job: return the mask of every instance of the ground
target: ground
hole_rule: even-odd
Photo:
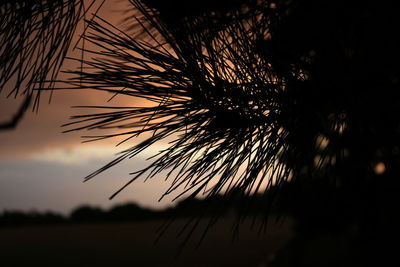
[[[162,223],[161,221],[97,224],[83,224],[6,228],[0,229],[0,243],[1,259],[0,266],[8,267],[17,266],[158,266],[253,266],[257,267],[268,266],[268,262],[274,258],[276,251],[287,243],[291,236],[291,223],[288,219],[282,224],[270,224],[266,234],[260,233],[257,226],[251,231],[250,222],[245,222],[240,228],[239,240],[232,242],[232,219],[225,219],[220,220],[209,232],[199,248],[195,248],[205,222],[203,221],[190,242],[186,245],[180,255],[176,256],[183,241],[183,237],[177,236],[187,220],[179,220],[174,222],[158,242],[154,243],[157,236],[157,230]]]

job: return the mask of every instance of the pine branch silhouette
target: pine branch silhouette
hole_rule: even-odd
[[[90,30],[85,40],[101,47],[102,51],[95,53],[99,56],[83,63],[88,69],[81,74],[75,71],[76,78],[70,82],[78,88],[90,88],[148,100],[152,104],[148,107],[108,107],[114,111],[80,116],[75,116],[73,124],[81,124],[74,130],[104,128],[127,129],[126,132],[105,136],[94,136],[92,140],[118,136],[130,137],[148,132],[153,134],[143,142],[125,151],[115,160],[87,177],[86,181],[126,158],[131,158],[150,146],[170,136],[177,136],[167,149],[155,156],[156,160],[146,168],[137,172],[128,184],[142,176],[150,178],[169,168],[168,176],[174,181],[165,195],[178,190],[179,196],[190,191],[193,197],[205,190],[210,197],[222,192],[247,194],[265,189],[264,183],[281,182],[290,179],[290,172],[282,162],[287,155],[286,131],[280,125],[280,99],[285,94],[284,79],[274,74],[270,64],[254,52],[253,48],[260,37],[266,34],[265,18],[260,8],[251,12],[231,11],[229,23],[219,23],[219,15],[186,17],[178,28],[176,22],[165,21],[154,15],[156,11],[146,7],[138,1],[132,1],[134,6],[141,12],[145,21],[138,26],[149,25],[137,31],[147,34],[146,38],[133,38],[99,18],[89,24]]]
[[[200,8],[183,5],[172,12],[168,11],[162,1],[131,1],[135,16],[125,19],[130,25],[125,29],[119,29],[99,18],[89,23],[90,32],[85,39],[98,46],[101,51],[84,51],[95,55],[92,59],[82,61],[86,70],[73,72],[76,77],[69,82],[76,88],[91,88],[125,96],[146,99],[150,105],[146,107],[96,107],[107,111],[73,117],[72,130],[93,129],[116,129],[116,134],[87,137],[93,140],[122,136],[128,139],[149,132],[150,137],[122,153],[118,158],[88,176],[87,180],[126,159],[131,158],[153,145],[167,138],[174,139],[168,148],[155,155],[148,167],[133,173],[133,178],[121,190],[140,177],[152,178],[160,172],[168,170],[167,177],[174,182],[165,195],[175,192],[177,197],[183,194],[212,196],[221,193],[227,196],[246,195],[256,192],[268,194],[269,203],[279,194],[266,189],[274,185],[279,188],[290,182],[311,183],[315,180],[352,190],[363,186],[379,176],[374,170],[374,165],[384,160],[387,174],[398,168],[388,162],[396,161],[396,155],[381,152],[398,146],[395,131],[400,121],[391,115],[397,113],[397,84],[393,77],[398,77],[394,63],[399,56],[395,47],[397,43],[389,33],[394,27],[388,22],[395,19],[395,15],[384,7],[373,9],[370,2],[361,8],[357,3],[341,3],[348,8],[343,10],[337,2],[327,5],[312,1],[300,2],[268,1],[236,1],[229,3],[210,5]],[[365,29],[375,29],[379,36],[370,40]],[[383,144],[388,129],[394,135]],[[375,21],[382,13],[391,19]]]

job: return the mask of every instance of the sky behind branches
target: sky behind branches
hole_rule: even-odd
[[[112,95],[95,91],[54,91],[50,105],[47,103],[50,95],[44,93],[38,115],[29,111],[15,130],[0,132],[0,210],[51,210],[66,213],[77,206],[84,204],[107,207],[124,202],[132,201],[147,207],[163,207],[171,204],[171,197],[159,202],[159,198],[169,185],[160,179],[145,182],[137,181],[134,186],[128,188],[112,201],[107,198],[129,180],[129,173],[142,168],[146,166],[145,158],[162,147],[155,146],[151,152],[135,158],[118,166],[101,175],[94,180],[87,183],[81,183],[84,177],[102,166],[114,158],[115,154],[136,143],[141,139],[134,139],[120,146],[114,146],[123,139],[111,139],[87,143],[82,143],[81,135],[88,134],[83,132],[62,133],[61,125],[69,122],[69,116],[88,113],[88,110],[72,108],[70,106],[91,105],[115,105],[130,106],[144,103],[131,98],[115,97],[112,101],[107,103]],[[116,25],[121,25],[125,6],[123,1],[107,1],[97,15]],[[16,112],[22,99],[6,98],[6,94],[0,94],[0,120],[5,121]],[[73,69],[77,65],[67,60],[63,67],[64,70]],[[79,52],[75,50],[69,56],[80,57]],[[82,32],[83,26],[79,25],[77,32]],[[66,77],[61,75],[61,79]]]

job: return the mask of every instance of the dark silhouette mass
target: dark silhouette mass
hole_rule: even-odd
[[[274,200],[281,200],[298,216],[300,232],[305,231],[311,240],[313,231],[333,231],[355,223],[360,235],[361,253],[377,253],[368,263],[382,261],[380,250],[390,251],[386,245],[397,224],[393,213],[397,205],[398,174],[399,84],[399,41],[397,35],[398,15],[393,2],[355,1],[236,1],[201,6],[182,4],[171,12],[162,1],[130,1],[139,13],[129,31],[119,30],[101,20],[91,23],[87,40],[101,46],[102,50],[97,57],[83,63],[93,69],[77,74],[73,85],[81,81],[84,86],[148,100],[152,105],[144,108],[128,107],[74,118],[79,125],[76,129],[110,128],[123,129],[114,135],[129,137],[151,131],[151,137],[122,153],[120,157],[87,177],[89,179],[124,159],[132,157],[156,142],[171,135],[177,136],[168,148],[160,153],[148,167],[136,173],[129,184],[141,176],[150,178],[169,168],[173,185],[165,194],[190,192],[192,197],[204,192],[208,197],[222,193],[228,198],[257,191],[265,192],[267,203],[263,208],[266,215]],[[262,190],[262,182],[276,185],[275,190]],[[106,138],[112,136],[98,136],[93,138]]]
[[[125,20],[128,26],[119,28],[98,17],[90,21],[84,39],[99,47],[98,51],[83,50],[91,59],[76,59],[84,67],[68,72],[73,76],[67,81],[73,89],[94,89],[124,96],[146,100],[146,106],[103,106],[98,113],[74,116],[66,131],[101,129],[115,129],[115,134],[86,137],[95,140],[119,136],[127,143],[135,136],[150,133],[145,140],[124,151],[113,161],[86,177],[86,181],[124,160],[131,158],[160,141],[172,139],[168,147],[155,155],[146,168],[134,172],[131,180],[110,198],[140,177],[150,179],[161,173],[173,182],[166,194],[214,197],[220,194],[231,201],[256,192],[263,195],[265,202],[260,208],[267,218],[272,207],[297,217],[298,237],[287,251],[295,251],[286,266],[308,266],[301,259],[302,244],[309,242],[322,233],[351,233],[351,255],[345,257],[347,264],[388,266],[394,258],[396,248],[389,245],[396,239],[394,234],[398,227],[397,210],[399,183],[400,135],[399,66],[400,58],[398,28],[400,18],[395,1],[279,1],[258,0],[226,1],[172,1],[130,0],[132,11]],[[324,266],[345,266],[333,262]]]

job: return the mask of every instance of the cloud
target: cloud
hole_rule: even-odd
[[[169,182],[164,182],[161,175],[144,183],[143,179],[137,181],[112,200],[108,200],[108,197],[122,186],[131,178],[128,173],[145,167],[146,161],[138,159],[127,161],[86,183],[82,183],[83,177],[104,164],[111,158],[100,157],[85,164],[52,162],[29,159],[30,160],[8,161],[0,162],[0,210],[26,210],[37,209],[41,211],[50,210],[61,212],[67,214],[74,208],[83,204],[87,204],[106,208],[121,203],[134,202],[146,207],[161,208],[172,205],[170,197],[161,202],[157,201],[169,186]]]

